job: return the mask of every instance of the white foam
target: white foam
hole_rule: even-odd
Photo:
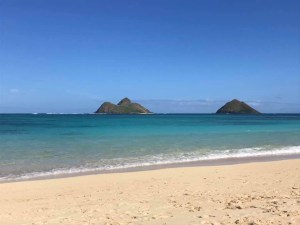
[[[121,169],[125,169],[139,167],[143,167],[157,165],[162,165],[182,163],[197,162],[212,160],[226,159],[241,158],[256,157],[275,156],[282,156],[300,154],[300,146],[288,146],[285,147],[269,149],[265,147],[247,148],[236,150],[229,149],[225,150],[218,150],[220,151],[213,150],[214,153],[204,154],[200,152],[181,153],[171,154],[161,154],[153,156],[146,156],[138,158],[117,158],[110,161],[111,164],[104,165],[102,164],[109,163],[102,161],[98,163],[101,164],[104,166],[96,166],[96,165],[76,167],[72,168],[66,168],[54,169],[49,171],[41,172],[35,172],[27,173],[19,175],[9,175],[4,177],[0,177],[0,182],[16,180],[24,180],[36,178],[50,177],[54,176],[76,174],[94,172],[108,171]]]

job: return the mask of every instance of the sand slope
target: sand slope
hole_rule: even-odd
[[[300,224],[300,160],[281,161],[222,166],[165,169],[152,171],[112,174],[94,175],[59,179],[0,184],[0,225],[13,224],[116,224],[170,224],[174,225],[195,224]]]

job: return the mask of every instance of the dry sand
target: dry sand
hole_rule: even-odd
[[[300,159],[290,160],[222,166],[177,168],[148,171],[112,174],[104,174],[58,179],[30,181],[0,184],[0,225],[12,224],[16,225],[25,224],[95,224],[99,225],[106,224],[170,224],[174,225],[197,224],[300,224]]]

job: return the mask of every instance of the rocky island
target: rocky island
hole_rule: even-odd
[[[116,105],[110,102],[104,102],[98,109],[95,113],[117,114],[146,114],[151,113],[150,111],[141,105],[137,103],[133,103],[129,98],[124,98]]]
[[[220,114],[259,114],[261,113],[254,109],[244,102],[240,101],[236,99],[232,100],[233,101],[228,102],[223,106],[215,113]]]

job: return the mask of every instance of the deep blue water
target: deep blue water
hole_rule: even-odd
[[[0,114],[0,180],[4,180],[44,176],[45,175],[107,170],[119,168],[194,161],[212,159],[238,157],[293,154],[300,153],[300,114],[276,114],[250,115],[183,114],[124,115],[106,115],[84,114],[70,115],[50,114]]]

